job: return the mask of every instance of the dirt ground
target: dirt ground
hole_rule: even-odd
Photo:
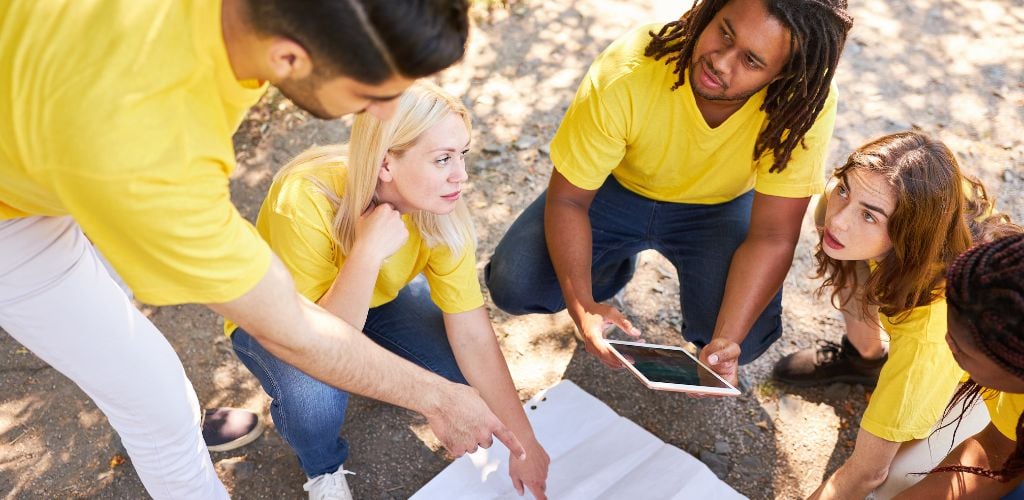
[[[780,357],[822,338],[838,340],[844,330],[838,313],[812,293],[819,284],[810,277],[814,230],[808,219],[785,290],[785,336],[762,357],[742,370],[748,390],[739,398],[703,401],[644,389],[626,373],[607,370],[577,345],[567,315],[510,317],[494,309],[491,316],[523,400],[565,377],[661,438],[700,458],[738,491],[753,498],[805,497],[849,455],[867,396],[862,388],[839,384],[819,390],[798,390],[768,381],[770,368]],[[851,1],[855,22],[837,78],[842,94],[828,168],[840,163],[853,148],[875,136],[914,127],[939,136],[956,152],[964,169],[979,176],[1018,222],[1024,219],[1024,58],[1024,3],[1020,0]],[[546,146],[589,63],[610,41],[638,23],[674,19],[691,3],[662,0],[513,0],[510,7],[479,8],[466,60],[437,79],[470,106],[475,122],[468,202],[476,217],[482,263],[519,212],[545,187],[551,168]],[[10,498],[138,498],[146,496],[139,480],[105,418],[81,391],[6,335],[0,333],[0,494]],[[407,498],[449,463],[419,415],[374,401],[354,397],[343,434],[351,441],[350,482],[357,498]],[[235,137],[240,164],[232,184],[233,199],[245,216],[253,220],[275,170],[309,145],[346,140],[347,121],[324,122],[310,118],[272,91],[252,112]],[[215,315],[199,306],[142,307],[178,352],[205,406],[242,406],[261,412],[269,423],[268,397],[235,357]],[[243,449],[212,455],[220,475],[236,498],[301,498],[304,478],[293,455],[271,425],[262,438]],[[651,341],[679,344],[678,282],[672,266],[658,254],[644,253],[637,277],[624,295],[628,313]]]

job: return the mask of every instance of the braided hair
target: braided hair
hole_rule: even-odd
[[[949,269],[946,284],[946,300],[949,307],[954,311],[977,345],[987,358],[1018,378],[1024,379],[1024,234],[1018,233],[975,247],[959,257]],[[1016,448],[998,471],[973,466],[953,465],[934,468],[931,472],[964,472],[983,476],[1004,482],[1009,481],[1024,472],[1024,414],[1018,420],[1016,428]],[[978,401],[983,388],[971,379],[958,389],[946,413],[962,402],[965,409]]]
[[[793,151],[802,141],[824,106],[848,32],[852,25],[852,18],[847,12],[847,0],[764,0],[769,14],[787,26],[791,34],[790,58],[777,79],[768,86],[766,97],[761,109],[768,115],[767,125],[760,133],[755,144],[753,158],[757,160],[770,149],[775,159],[769,172],[781,172],[785,169]],[[651,32],[652,39],[644,54],[657,60],[666,56],[665,65],[675,62],[674,73],[679,75],[672,91],[684,84],[687,70],[691,63],[697,39],[714,17],[730,0],[695,0],[693,7],[678,20],[666,24],[656,33]]]

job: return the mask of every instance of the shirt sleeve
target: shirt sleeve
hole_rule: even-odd
[[[825,104],[814,123],[805,135],[803,141],[794,148],[785,170],[774,173],[770,172],[774,161],[774,155],[770,153],[764,155],[757,161],[757,175],[755,183],[755,190],[763,194],[791,198],[803,198],[821,193],[825,185],[825,164],[827,157],[829,143],[832,137],[837,113],[838,89],[834,81],[830,88]]]
[[[993,395],[990,391],[983,390],[982,394],[990,416],[991,421],[995,426],[999,432],[1009,439],[1016,442],[1017,440],[1016,432],[1020,418],[1024,412],[1024,394],[1015,394],[999,392]]]
[[[475,244],[470,244],[458,255],[454,254],[446,245],[433,248],[424,273],[429,285],[432,300],[444,313],[453,314],[469,311],[483,306],[484,302],[477,275],[475,254],[476,248]]]
[[[50,171],[52,185],[68,210],[91,240],[108,259],[139,300],[154,305],[190,303],[222,303],[236,299],[253,288],[268,270],[272,253],[252,226],[243,218],[231,202],[226,166],[214,161],[199,159],[186,165],[175,166],[173,177],[160,170],[138,171],[119,177],[90,175],[87,169]]]
[[[601,58],[593,65],[584,78],[551,143],[551,157],[555,168],[572,184],[582,189],[595,190],[601,186],[607,177],[621,162],[626,152],[629,105],[628,91],[620,80],[613,81],[611,85],[603,88],[598,83]]]
[[[337,256],[338,248],[331,234],[335,210],[317,185],[300,175],[292,175],[283,180],[280,188],[271,190],[272,197],[266,200],[267,207],[260,213],[260,222],[272,249],[285,265],[294,279],[297,291],[309,300],[316,302],[327,292],[340,271],[341,259]]]

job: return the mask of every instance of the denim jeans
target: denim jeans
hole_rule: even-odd
[[[712,205],[674,203],[654,201],[625,189],[610,175],[593,199],[589,212],[592,229],[592,293],[596,301],[608,300],[626,285],[633,275],[637,253],[652,248],[666,257],[675,267],[679,276],[684,338],[703,348],[711,339],[724,293],[727,276],[734,252],[747,236],[754,191],[748,192],[729,202]],[[548,253],[544,231],[545,191],[516,220],[502,239],[485,271],[486,282],[495,305],[510,314],[553,313],[565,309],[565,302]],[[750,363],[781,336],[781,289],[754,324],[741,346],[740,364]]]
[[[272,400],[271,413],[277,430],[297,455],[302,469],[308,477],[335,472],[348,457],[348,443],[338,435],[344,422],[348,393],[311,377],[270,354],[242,328],[237,328],[232,335],[233,347],[240,360],[257,378]],[[448,342],[442,312],[431,302],[426,282],[421,275],[404,288],[395,300],[370,310],[363,332],[376,343],[396,354],[452,381],[466,384]]]

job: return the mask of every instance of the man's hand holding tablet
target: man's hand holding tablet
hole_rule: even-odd
[[[676,346],[657,345],[615,340],[606,340],[614,355],[645,385],[651,389],[721,396],[736,396],[742,393],[684,349]]]

